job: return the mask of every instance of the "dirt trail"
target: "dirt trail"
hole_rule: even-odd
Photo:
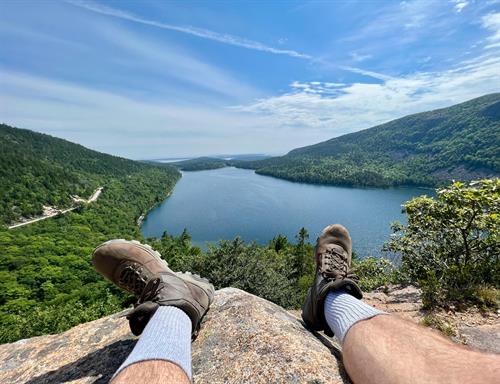
[[[74,210],[80,206],[78,205],[67,209],[61,210],[56,209],[52,207],[44,207],[44,214],[36,218],[14,224],[8,227],[8,229],[13,229],[47,219],[56,216],[61,215]],[[76,202],[92,203],[92,202],[96,201],[102,192],[103,187],[98,187],[93,193],[88,200],[80,199],[75,199]]]

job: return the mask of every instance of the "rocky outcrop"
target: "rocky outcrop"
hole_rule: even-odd
[[[332,339],[306,330],[301,322],[299,311],[288,311],[270,302],[237,289],[227,288],[216,292],[214,302],[204,321],[199,337],[193,344],[193,360],[194,382],[202,383],[349,383],[340,359],[341,353],[339,345]],[[129,331],[123,312],[81,325],[61,334],[37,337],[8,344],[0,345],[0,383],[106,383],[134,347],[136,340]],[[477,314],[448,314],[447,319],[456,331],[455,340],[477,348],[500,353],[500,318],[498,314],[481,315]],[[420,322],[425,315],[421,310],[420,291],[413,287],[399,287],[395,286],[365,294],[365,300],[376,307],[396,314],[411,321]]]
[[[279,306],[238,289],[226,288],[216,292],[214,303],[206,317],[200,335],[193,344],[193,360],[194,382],[202,383],[348,383],[339,359],[340,353],[339,347],[320,335],[315,336],[304,328],[300,320]],[[130,333],[126,319],[120,313],[75,327],[61,334],[37,337],[0,346],[0,383],[28,383],[33,384],[70,382],[75,383],[106,383],[135,345],[136,340]]]
[[[428,325],[439,330],[456,342],[480,350],[487,352],[500,353],[500,309],[496,312],[481,312],[478,308],[472,307],[464,312],[456,312],[452,310],[445,310],[436,311],[431,314],[422,311],[421,291],[415,287],[411,286],[403,287],[396,285],[378,289],[365,295],[364,301],[377,308],[400,316],[404,318],[424,325]]]
[[[193,362],[195,383],[343,383],[344,375],[339,358],[339,349],[327,341],[316,337],[304,328],[302,322],[280,307],[270,302],[236,289],[224,289],[217,292],[213,308],[209,312],[201,333],[193,345]]]

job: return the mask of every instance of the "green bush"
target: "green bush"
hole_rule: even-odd
[[[481,291],[500,288],[500,179],[474,181],[468,184],[456,182],[447,188],[438,190],[436,199],[424,196],[413,199],[403,206],[408,218],[408,225],[395,224],[393,237],[386,246],[387,250],[402,254],[402,268],[412,281],[419,282],[422,287],[424,305],[430,307],[472,303],[495,306],[495,300],[482,298]]]
[[[163,256],[168,262],[172,269],[180,271],[191,271],[209,279],[216,289],[227,287],[239,288],[272,301],[286,308],[298,308],[301,304],[313,278],[314,268],[311,245],[305,242],[307,231],[302,228],[297,236],[297,243],[292,245],[284,235],[278,235],[266,246],[261,246],[254,243],[247,244],[239,238],[232,240],[222,240],[216,245],[210,245],[207,252],[202,252],[198,247],[193,247],[189,241],[189,237],[184,241],[165,234],[160,240],[148,239],[152,244]]]
[[[359,261],[356,257],[353,261],[353,266],[356,274],[359,278],[359,285],[363,291],[370,291],[377,288],[391,284],[402,283],[404,279],[398,267],[393,264],[390,260],[383,258],[368,257]]]

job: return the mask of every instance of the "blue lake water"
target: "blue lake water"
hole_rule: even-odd
[[[401,212],[401,204],[413,197],[425,194],[433,194],[430,190],[408,187],[385,189],[365,189],[324,186],[290,182],[270,177],[258,175],[251,170],[232,168],[224,168],[215,170],[192,172],[185,172],[170,197],[156,207],[146,216],[141,229],[145,237],[160,237],[164,231],[177,236],[186,228],[192,237],[194,244],[205,247],[207,242],[215,242],[221,239],[232,239],[238,235],[248,241],[255,241],[262,244],[267,242],[278,234],[285,234],[291,241],[302,226],[310,232],[310,241],[314,242],[317,235],[329,223],[341,223],[349,229],[353,242],[353,247],[359,256],[378,255],[384,242],[389,238],[391,222],[398,220],[404,222],[404,216]]]

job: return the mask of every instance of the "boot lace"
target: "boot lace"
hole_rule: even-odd
[[[134,292],[142,292],[146,285],[147,281],[144,276],[146,275],[143,267],[140,264],[134,263],[128,265],[121,271],[119,281],[120,284],[130,289]]]
[[[145,286],[138,300],[137,305],[141,304],[147,301],[154,301],[155,298],[158,294],[162,287],[160,277],[156,277],[152,279],[148,281],[148,282]]]
[[[339,279],[343,279],[347,278],[355,280],[358,280],[358,278],[351,268],[349,267],[347,254],[344,252],[340,252],[335,249],[329,249],[322,254],[323,265],[322,272],[323,275],[328,278]]]

